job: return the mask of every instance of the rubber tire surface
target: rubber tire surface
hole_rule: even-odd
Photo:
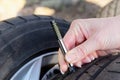
[[[115,16],[120,15],[120,0],[113,0],[111,3],[106,6],[101,10],[100,11],[97,15],[97,17],[111,17]]]
[[[52,17],[48,17],[42,16],[33,15],[31,16],[18,17],[11,19],[0,22],[0,80],[9,80],[10,78],[20,67],[33,58],[47,52],[55,51],[58,49],[58,45],[57,41],[56,36],[51,26],[50,22],[53,20],[55,20],[58,24],[60,27],[60,28],[62,35],[64,35],[68,29],[69,23],[64,20],[56,19]]]
[[[88,64],[84,65],[83,65],[81,69],[77,69],[76,72],[73,73],[68,75],[62,76],[64,75],[59,74],[51,78],[51,80],[57,80],[55,79],[60,80],[120,80],[120,55],[112,56],[114,55],[107,55],[109,56],[101,57],[95,60]]]

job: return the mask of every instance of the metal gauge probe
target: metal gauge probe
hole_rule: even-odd
[[[58,44],[59,42],[60,49],[64,57],[64,59],[65,59],[65,55],[67,52],[67,50],[62,38],[60,31],[56,22],[55,21],[54,19],[52,22],[53,28],[55,32],[58,39]],[[73,66],[73,64],[68,63],[68,70],[71,72],[75,72],[75,70]],[[65,61],[66,61],[67,60],[65,60]]]

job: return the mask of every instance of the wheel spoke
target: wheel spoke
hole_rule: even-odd
[[[46,60],[50,59],[52,62],[52,57],[53,59],[55,54],[56,56],[56,52],[50,52],[52,53],[47,54],[49,53],[46,53],[40,56],[33,59],[27,63],[22,67],[12,76],[10,80],[40,80],[41,78],[41,69],[43,66],[42,60],[45,59]],[[54,62],[56,59],[53,61]],[[57,56],[56,57],[57,59]]]
[[[35,61],[28,71],[26,75],[23,80],[39,80],[40,76],[41,68],[42,58],[40,59]]]

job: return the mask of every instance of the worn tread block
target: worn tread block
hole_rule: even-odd
[[[116,72],[114,71],[119,72],[120,72],[120,68],[119,70],[120,66],[120,64],[116,63],[116,62],[120,61],[120,58],[117,58],[117,59],[113,61],[110,65],[106,67],[107,70],[113,72],[111,71]],[[119,55],[118,54],[118,56],[119,56]]]
[[[7,23],[15,26],[21,24],[22,24],[26,22],[18,17],[10,19],[3,21]]]
[[[4,46],[5,44],[5,43],[0,35],[0,48]]]
[[[78,79],[75,80],[89,80],[90,78],[89,74],[86,73],[84,74]]]
[[[104,59],[97,62],[96,65],[100,67],[102,67],[110,61],[106,56]]]
[[[111,17],[115,16],[120,15],[120,0],[112,0],[110,4],[106,5],[105,7],[100,10],[96,17],[100,18],[107,17]]]
[[[66,20],[62,19],[52,18],[54,17],[48,16],[36,15],[35,16],[40,18],[42,20],[54,20],[58,21],[58,20],[63,22],[63,21],[68,23]]]
[[[109,72],[105,69],[100,73],[102,74],[99,74],[95,80],[120,80],[120,74],[113,73]]]
[[[100,67],[96,66],[97,65],[93,65],[92,67],[87,70],[88,74],[92,76],[93,74],[94,76],[95,72],[97,72]]]
[[[13,27],[12,25],[5,22],[0,22],[0,34],[5,31],[8,30]]]
[[[42,20],[52,20],[54,19],[50,16],[46,16],[38,15],[34,15],[37,17],[41,19]]]
[[[28,16],[21,16],[23,17],[19,16],[19,18],[20,18],[27,22],[28,21],[38,20],[40,18],[34,15],[31,16],[31,15]]]

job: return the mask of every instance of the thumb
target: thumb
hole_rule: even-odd
[[[99,45],[97,41],[96,42],[95,38],[92,37],[90,38],[81,44],[76,47],[72,49],[67,53],[65,57],[67,62],[71,63],[75,63],[81,60],[86,57],[91,53],[99,49]]]

